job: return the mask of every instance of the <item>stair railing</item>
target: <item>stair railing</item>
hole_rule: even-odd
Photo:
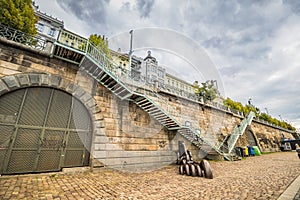
[[[228,153],[230,154],[232,151],[239,137],[242,136],[246,129],[248,125],[250,125],[254,117],[255,117],[255,113],[251,111],[248,116],[244,119],[242,121],[238,126],[236,126],[227,142],[228,146]]]

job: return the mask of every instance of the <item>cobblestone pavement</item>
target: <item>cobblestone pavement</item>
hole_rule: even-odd
[[[22,176],[2,176],[0,179],[0,199],[205,199],[264,199],[277,199],[280,195],[300,173],[300,161],[295,152],[282,152],[263,155],[258,157],[251,157],[241,161],[230,162],[224,161],[216,162],[210,161],[214,176],[214,179],[207,179],[200,177],[189,177],[178,174],[178,166],[169,166],[152,172],[140,173],[136,174],[111,170],[90,173],[90,172],[71,174],[54,173],[50,174],[37,174]]]

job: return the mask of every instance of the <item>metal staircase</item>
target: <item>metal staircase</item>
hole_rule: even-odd
[[[216,141],[211,142],[200,135],[200,131],[180,124],[172,115],[167,112],[157,103],[144,93],[138,90],[134,90],[121,80],[121,76],[117,73],[118,66],[111,61],[102,51],[87,41],[86,44],[85,52],[81,51],[74,51],[74,54],[70,53],[73,49],[68,46],[66,46],[64,50],[64,44],[59,44],[56,51],[54,52],[54,56],[67,59],[75,57],[77,63],[83,54],[79,67],[86,72],[96,80],[122,100],[129,100],[134,102],[156,120],[169,130],[178,130],[181,135],[200,149],[208,154],[212,151],[214,151],[221,155],[225,155],[221,148],[222,144]],[[238,137],[233,137],[231,136],[229,140],[232,147],[233,148]],[[236,131],[231,135],[236,135],[240,133]],[[156,97],[159,98],[155,92],[153,92]],[[252,119],[251,117],[251,121],[246,123],[251,123]]]
[[[84,70],[96,80],[104,86],[111,91],[122,100],[126,100],[125,99],[133,101],[140,107],[169,130],[176,130],[181,128],[180,124],[170,115],[162,108],[150,98],[146,95],[132,90],[123,82],[119,79],[118,74],[116,70],[117,66],[108,58],[97,48],[92,45],[93,44],[88,43],[87,51],[85,56],[80,64],[80,68]]]
[[[241,123],[235,127],[235,128],[227,141],[228,153],[229,154],[231,154],[237,141],[240,136],[242,136],[246,129],[248,125],[250,125],[252,121],[255,116],[255,113],[251,111],[247,117],[243,119]]]
[[[219,155],[223,155],[225,153],[218,148],[218,144],[215,142],[208,141],[208,140],[200,135],[200,131],[198,130],[194,130],[193,128],[189,127],[183,127],[180,131],[179,129],[179,133],[189,141],[196,146],[201,150],[207,154],[209,154],[213,152],[214,151],[218,153]]]
[[[183,126],[173,117],[167,112],[157,103],[153,101],[150,97],[145,94],[134,91],[128,87],[125,83],[120,80],[116,71],[117,67],[110,59],[106,58],[104,54],[97,48],[92,45],[93,44],[88,44],[86,55],[80,64],[80,67],[83,69],[95,79],[121,99],[123,100],[126,99],[134,101],[138,106],[147,112],[151,116],[169,130],[179,130],[179,133],[195,145],[200,149],[207,153],[209,153],[212,149],[222,155],[224,153],[218,148],[219,146],[208,141],[200,135],[197,131],[190,127]],[[162,100],[162,99],[156,92],[152,92],[154,96]],[[209,145],[209,148],[204,149]],[[165,105],[168,103],[164,103]]]
[[[222,144],[217,141],[213,139],[213,141],[212,141],[208,138],[202,137],[199,130],[189,126],[185,126],[181,125],[181,129],[177,131],[190,142],[196,146],[201,150],[207,154],[214,153],[212,152],[217,152],[218,154],[222,155],[225,153],[218,147]],[[168,105],[168,102],[165,101],[163,97],[158,94],[157,92],[153,91],[152,90],[151,96],[154,96],[158,101],[159,103],[164,105],[167,106],[167,112],[170,113],[175,113],[176,111],[173,107]]]

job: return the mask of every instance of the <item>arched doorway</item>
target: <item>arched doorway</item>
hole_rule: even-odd
[[[247,141],[250,147],[251,146],[258,146],[257,143],[257,142],[254,135],[253,131],[249,128],[247,128],[246,131],[246,135]]]
[[[70,167],[85,166],[89,165],[89,152],[91,147],[92,129],[92,123],[88,112],[84,105],[78,100],[67,93],[58,89],[43,87],[28,87],[8,93],[0,97],[0,174],[8,174],[38,172],[53,171],[58,171],[65,167]]]

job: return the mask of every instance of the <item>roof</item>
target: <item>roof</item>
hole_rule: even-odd
[[[33,5],[35,15],[39,17],[41,19],[49,21],[52,25],[55,25],[62,28],[64,27],[64,23],[63,21],[53,17],[52,16],[47,14],[48,13],[44,13],[39,10],[39,6],[35,4],[34,0],[32,3],[32,7]]]

